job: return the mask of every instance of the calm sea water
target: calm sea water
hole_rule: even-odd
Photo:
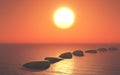
[[[99,52],[95,54],[89,54],[85,53],[85,56],[81,57],[75,57],[74,55],[72,59],[70,59],[62,60],[62,61],[52,64],[51,64],[50,68],[47,69],[43,71],[27,71],[22,69],[22,65],[25,63],[33,61],[37,61],[44,60],[44,58],[49,56],[58,57],[61,53],[68,52],[72,52],[77,49],[84,50],[82,51],[89,49],[97,49],[101,47],[107,48],[112,47],[116,47],[120,49],[120,44],[68,44],[70,45],[65,44],[61,44],[57,45],[53,44],[0,44],[0,75],[120,75],[120,50],[114,51]]]

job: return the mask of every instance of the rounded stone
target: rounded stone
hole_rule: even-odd
[[[60,58],[54,57],[45,57],[45,60],[47,60],[51,63],[55,63],[64,59]]]
[[[75,56],[84,56],[84,54],[82,50],[75,50],[75,52],[74,50],[72,54]]]
[[[108,49],[111,51],[119,50],[117,49],[119,48],[112,47]]]
[[[85,51],[85,53],[97,53],[97,51],[95,50],[89,50]]]
[[[101,52],[107,51],[107,49],[105,48],[98,48],[97,50]]]
[[[35,62],[31,62],[23,64],[23,67],[26,68],[34,70],[44,70],[50,67],[50,62],[48,61],[33,61]]]
[[[66,59],[68,59],[72,58],[72,53],[71,52],[68,52],[61,54],[59,57]]]

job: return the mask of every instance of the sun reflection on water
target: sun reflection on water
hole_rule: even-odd
[[[54,65],[53,69],[55,73],[52,75],[56,75],[58,74],[61,75],[59,74],[64,75],[72,75],[74,67],[74,60],[72,59],[66,59],[64,60],[59,62],[55,64]]]

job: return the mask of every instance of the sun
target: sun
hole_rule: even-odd
[[[53,19],[54,17],[54,22],[57,27],[64,29],[69,28],[73,25],[75,18],[75,16],[73,12],[70,8],[66,7],[60,7],[62,8],[58,8],[55,12],[54,15]]]

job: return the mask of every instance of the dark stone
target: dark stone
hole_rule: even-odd
[[[55,63],[64,59],[60,58],[52,57],[46,57],[45,60],[47,60],[51,63]]]
[[[117,49],[119,48],[112,47],[108,49],[111,51],[119,50]]]
[[[85,51],[85,53],[97,53],[97,51],[95,50],[89,50]]]
[[[26,68],[33,70],[44,70],[50,67],[50,62],[48,61],[33,61],[35,62],[31,62],[23,64],[23,67]]]
[[[98,48],[100,49],[96,49],[101,52],[107,51],[107,49],[105,48]]]
[[[68,52],[61,54],[59,57],[66,59],[68,59],[72,58],[72,53],[71,52]]]
[[[84,54],[82,50],[75,50],[75,52],[74,50],[72,54],[75,56],[84,56]]]

